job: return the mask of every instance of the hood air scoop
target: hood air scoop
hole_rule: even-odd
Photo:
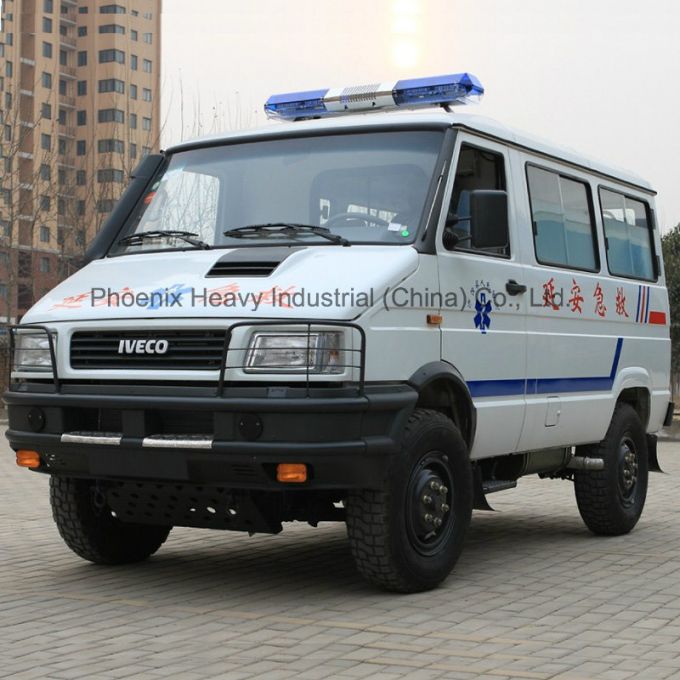
[[[225,277],[268,277],[289,255],[303,248],[280,247],[268,248],[250,247],[235,250],[223,255],[212,267],[205,276],[210,278]]]

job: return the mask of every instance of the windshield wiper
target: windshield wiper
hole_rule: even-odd
[[[159,230],[157,231],[152,231],[135,233],[119,239],[118,244],[132,246],[141,245],[146,239],[167,238],[176,238],[184,241],[197,248],[206,249],[212,249],[211,245],[197,238],[197,234],[193,232],[166,230]]]
[[[343,237],[332,232],[327,228],[319,226],[296,223],[280,222],[268,223],[249,225],[230,229],[223,232],[225,236],[236,238],[241,238],[260,233],[281,234],[289,236],[306,232],[315,234],[332,242],[346,247],[352,245],[349,241]]]

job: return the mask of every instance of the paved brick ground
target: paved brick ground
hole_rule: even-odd
[[[141,565],[119,568],[97,567],[80,560],[64,547],[51,520],[45,477],[17,469],[3,438],[0,454],[0,678],[259,678],[274,679],[369,678],[374,680],[448,678],[577,679],[680,678],[680,506],[677,483],[680,472],[680,444],[664,444],[660,458],[670,474],[652,476],[649,503],[637,528],[629,537],[606,539],[592,537],[580,523],[570,483],[526,478],[517,490],[494,495],[495,513],[475,513],[467,548],[455,571],[440,589],[426,594],[397,596],[374,591],[363,583],[353,569],[343,525],[324,525],[318,529],[294,524],[274,538],[177,528],[156,557]]]

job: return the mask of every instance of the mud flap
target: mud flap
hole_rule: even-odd
[[[487,501],[483,486],[482,474],[481,467],[475,465],[473,477],[473,509],[477,510],[494,511],[494,510]]]
[[[656,435],[647,435],[648,459],[648,466],[650,471],[662,473],[663,472],[658,461],[657,448],[658,450],[657,444],[658,440]]]

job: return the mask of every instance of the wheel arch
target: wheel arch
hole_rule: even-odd
[[[619,393],[617,397],[616,403],[627,403],[632,406],[638,415],[643,426],[646,430],[649,422],[651,406],[651,395],[649,389],[644,386],[625,386]]]
[[[462,375],[453,365],[443,361],[435,361],[427,364],[418,369],[411,377],[408,382],[418,393],[417,408],[430,408],[441,412],[450,417],[459,429],[467,446],[469,453],[474,442],[476,427],[476,410],[468,387]]]

